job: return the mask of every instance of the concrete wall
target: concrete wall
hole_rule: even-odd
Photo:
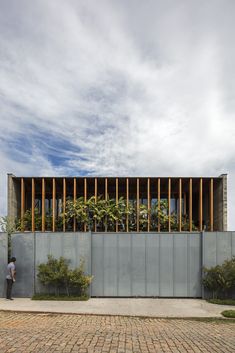
[[[8,216],[14,219],[14,218],[19,217],[20,205],[20,197],[21,199],[20,190],[20,185],[17,186],[17,182],[13,179],[14,175],[12,174],[8,174]]]
[[[43,292],[43,288],[37,279],[37,266],[47,260],[47,255],[51,254],[57,258],[61,256],[71,260],[71,266],[75,267],[79,265],[81,259],[85,260],[85,272],[94,276],[91,288],[91,296],[138,296],[149,297],[153,296],[166,297],[199,297],[204,295],[201,286],[201,276],[202,266],[211,267],[235,256],[235,232],[175,233],[55,233],[28,233],[12,234],[12,255],[16,256],[17,280],[13,288],[13,296],[20,297],[31,297],[34,292]],[[7,264],[7,236],[2,233],[0,237],[0,259],[1,263],[0,272],[1,280],[0,295],[3,295],[4,272]]]
[[[227,175],[223,174],[219,180],[219,182],[214,191],[214,229],[220,231],[227,231]]]
[[[156,296],[165,297],[201,297],[201,233],[108,233],[94,233],[92,236],[92,274],[94,277],[92,284],[92,296],[107,297],[111,296],[118,297],[133,297],[137,296],[148,297]]]
[[[8,236],[6,233],[0,232],[0,297],[5,297],[6,286],[6,282],[5,277],[6,279],[6,268],[8,261]]]
[[[38,232],[32,233],[27,232],[23,233],[12,234],[12,250],[17,259],[16,265],[17,267],[17,279],[14,285],[14,290],[13,295],[20,297],[31,297],[34,293],[43,292],[43,288],[37,278],[37,267],[39,264],[47,261],[47,255],[50,254],[57,258],[61,256],[71,260],[70,267],[75,267],[79,265],[81,259],[84,258],[85,262],[85,270],[89,275],[91,271],[90,258],[91,238],[89,233],[42,233]]]
[[[206,267],[210,267],[222,264],[226,259],[230,260],[235,254],[235,232],[206,232],[203,237],[203,241],[202,245],[203,249],[203,261],[202,265]]]

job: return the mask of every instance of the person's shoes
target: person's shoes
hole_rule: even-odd
[[[6,300],[15,300],[12,298],[6,298]]]

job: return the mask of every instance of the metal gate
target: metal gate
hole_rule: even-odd
[[[94,276],[91,289],[91,295],[97,297],[134,297],[138,296],[145,297],[201,297],[201,256],[201,233],[109,233],[103,234],[97,233],[93,233],[91,239],[91,263],[92,275]]]

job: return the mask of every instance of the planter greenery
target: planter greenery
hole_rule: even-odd
[[[203,277],[202,282],[204,286],[211,294],[213,299],[218,299],[216,298],[222,299],[231,297],[235,289],[235,257],[231,260],[226,260],[222,265],[218,265],[214,267],[208,268],[203,268]]]
[[[69,261],[62,257],[55,259],[52,255],[48,255],[48,259],[47,263],[43,263],[38,266],[38,273],[37,275],[39,280],[48,290],[53,289],[55,297],[65,293],[68,296],[72,295],[73,296],[82,297],[87,296],[87,290],[92,280],[92,276],[84,275],[84,264],[83,260],[78,268],[72,269],[69,268]]]
[[[150,219],[150,231],[156,231],[160,222],[161,231],[168,231],[169,218],[168,211],[168,200],[161,200],[159,206],[157,201],[151,205],[150,211],[146,204],[139,204],[139,213],[137,216],[137,205],[136,201],[129,200],[128,206],[124,197],[117,199],[109,199],[105,200],[101,194],[97,199],[93,196],[86,200],[82,196],[74,200],[68,198],[65,207],[65,214],[61,213],[55,220],[55,227],[57,231],[63,230],[63,223],[65,219],[66,231],[72,231],[74,220],[76,221],[76,229],[81,232],[87,224],[87,229],[94,230],[96,225],[96,231],[115,231],[117,223],[119,231],[125,231],[128,217],[128,226],[130,231],[137,231],[137,218],[139,221],[139,227],[140,231],[148,231],[148,219]],[[25,212],[23,219],[23,227],[20,219],[16,220],[15,228],[19,231],[26,230],[30,231],[32,223],[32,211],[30,209]],[[35,231],[40,231],[42,227],[42,217],[37,207],[34,211],[35,227]],[[179,227],[177,214],[173,211],[170,216],[171,231],[178,231]],[[52,210],[49,210],[45,216],[45,224],[48,231],[52,230]],[[181,227],[183,232],[189,230],[189,220],[187,215],[183,215]],[[197,228],[192,223],[192,230],[196,232]]]
[[[32,300],[40,300],[65,301],[86,301],[90,298],[89,297],[88,295],[79,296],[75,296],[69,295],[71,296],[63,295],[43,294],[35,294],[32,298]]]
[[[225,312],[224,310],[221,314],[225,317],[230,318],[235,318],[235,310],[227,310]]]
[[[235,299],[208,299],[207,301],[210,303],[220,305],[228,305],[235,306]]]

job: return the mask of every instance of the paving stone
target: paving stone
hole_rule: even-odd
[[[0,353],[51,353],[55,352],[72,353],[162,353],[201,353],[205,352],[222,353],[231,353],[235,351],[235,323],[227,321],[198,321],[188,320],[143,318],[133,317],[106,316],[84,315],[56,314],[42,314],[7,312],[0,312]]]

